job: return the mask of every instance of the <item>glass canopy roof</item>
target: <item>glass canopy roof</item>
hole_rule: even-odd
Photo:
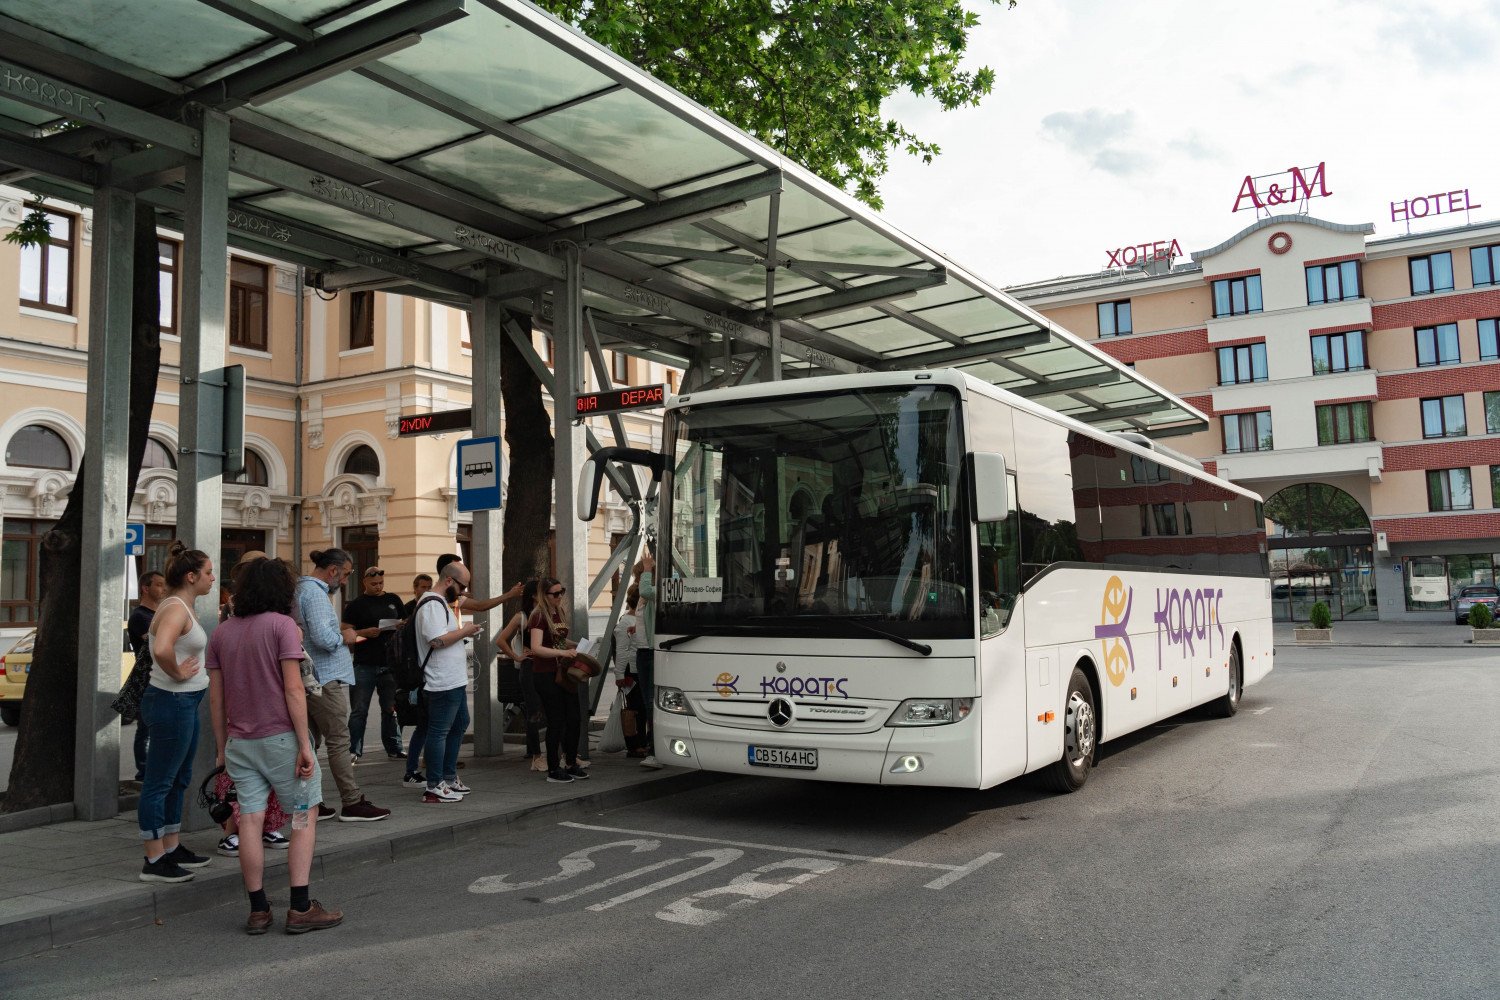
[[[880,219],[872,211],[540,10],[517,0],[9,0],[0,15],[0,49],[22,66],[167,119],[185,99],[221,109],[231,116],[233,206],[261,221],[234,231],[234,241],[296,258],[329,280],[358,268],[385,270],[395,290],[452,298],[454,285],[430,281],[435,269],[472,279],[476,260],[495,259],[493,236],[543,256],[564,242],[582,248],[588,304],[605,314],[599,333],[612,347],[660,353],[669,341],[684,360],[731,334],[738,342],[778,325],[786,373],[953,366],[1109,430],[1201,427],[1204,415]],[[81,152],[56,118],[29,101],[0,98],[0,141]],[[533,286],[518,280],[516,296],[541,313],[540,290],[557,276],[538,273]],[[266,238],[266,221],[292,225],[292,240]],[[167,213],[182,201],[166,181],[157,202]],[[94,130],[129,132],[129,126],[91,119]],[[327,177],[342,183],[343,200],[329,198]],[[311,169],[324,186],[297,182]],[[703,312],[733,323],[704,322]]]

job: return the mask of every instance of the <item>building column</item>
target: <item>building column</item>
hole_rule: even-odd
[[[120,732],[119,718],[110,706],[120,687],[121,617],[126,595],[125,527],[129,514],[128,454],[132,321],[135,196],[112,186],[107,176],[103,187],[96,189],[93,206],[94,239],[91,260],[86,441],[82,472],[84,513],[81,535],[78,686],[75,743],[74,806],[81,820],[111,819],[118,813]]]
[[[226,358],[227,226],[229,125],[227,116],[201,107],[197,112],[202,139],[199,157],[189,161],[185,180],[186,206],[180,279],[182,292],[177,535],[188,548],[207,552],[220,579],[230,569],[219,564],[222,521],[223,409],[222,371]],[[201,776],[212,769],[216,751],[206,696],[200,712],[200,735],[193,773]],[[217,623],[217,594],[196,603],[195,615],[209,634]],[[190,830],[206,829],[213,823],[190,794],[183,828]]]
[[[501,346],[505,331],[506,311],[500,298],[475,297],[470,310],[472,357],[472,434],[475,438],[502,435],[502,375]],[[478,665],[474,701],[474,745],[476,756],[500,755],[504,749],[504,714],[497,699],[499,691],[497,650],[493,638],[503,624],[506,609],[502,605],[491,614],[488,626],[474,639]],[[489,598],[504,591],[507,583],[502,579],[503,509],[474,511],[472,531],[472,591]],[[491,268],[488,278],[498,277],[498,268]],[[504,469],[499,469],[500,482],[505,482]]]
[[[586,434],[575,422],[574,401],[583,388],[583,360],[582,253],[576,245],[564,247],[565,279],[553,285],[554,386],[553,395],[555,448],[554,461],[554,508],[557,574],[568,590],[571,636],[580,638],[588,633],[587,529],[577,516],[577,475],[586,457]]]

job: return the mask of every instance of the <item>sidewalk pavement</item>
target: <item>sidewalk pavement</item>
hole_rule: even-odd
[[[184,844],[214,860],[186,884],[147,884],[137,879],[143,859],[134,809],[109,820],[65,822],[0,834],[0,962],[134,926],[158,923],[245,898],[237,860],[216,855],[215,847],[222,834],[218,827],[184,834]],[[522,748],[509,744],[503,756],[475,758],[468,743],[459,758],[467,765],[460,776],[476,791],[457,804],[421,805],[421,787],[401,784],[405,762],[373,757],[354,771],[369,800],[394,812],[380,822],[346,823],[333,819],[319,823],[312,874],[313,887],[332,873],[446,850],[502,832],[507,826],[540,816],[568,816],[632,804],[696,788],[716,780],[711,774],[668,768],[650,772],[622,754],[594,753],[590,779],[566,784],[546,783],[544,773],[530,771]],[[285,851],[266,851],[266,885],[273,898],[285,898]],[[325,765],[325,797],[336,806],[339,797]]]
[[[1274,622],[1274,644],[1283,647],[1327,645],[1350,647],[1406,647],[1435,648],[1440,647],[1491,648],[1500,655],[1500,647],[1475,646],[1470,639],[1471,631],[1468,627],[1455,625],[1450,619],[1440,621],[1345,621],[1333,623],[1331,642],[1296,642],[1293,631],[1297,627],[1305,627],[1305,623]]]

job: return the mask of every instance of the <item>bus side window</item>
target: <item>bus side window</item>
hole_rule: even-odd
[[[980,612],[980,638],[996,635],[1006,628],[1019,591],[1020,561],[1016,491],[1016,476],[1008,475],[1009,511],[1005,520],[980,524],[978,528]]]

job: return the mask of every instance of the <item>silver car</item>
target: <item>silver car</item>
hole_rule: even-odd
[[[1492,586],[1467,586],[1460,591],[1454,603],[1455,622],[1460,625],[1467,624],[1470,610],[1475,604],[1484,604],[1488,606],[1493,615],[1500,604],[1500,590]]]

